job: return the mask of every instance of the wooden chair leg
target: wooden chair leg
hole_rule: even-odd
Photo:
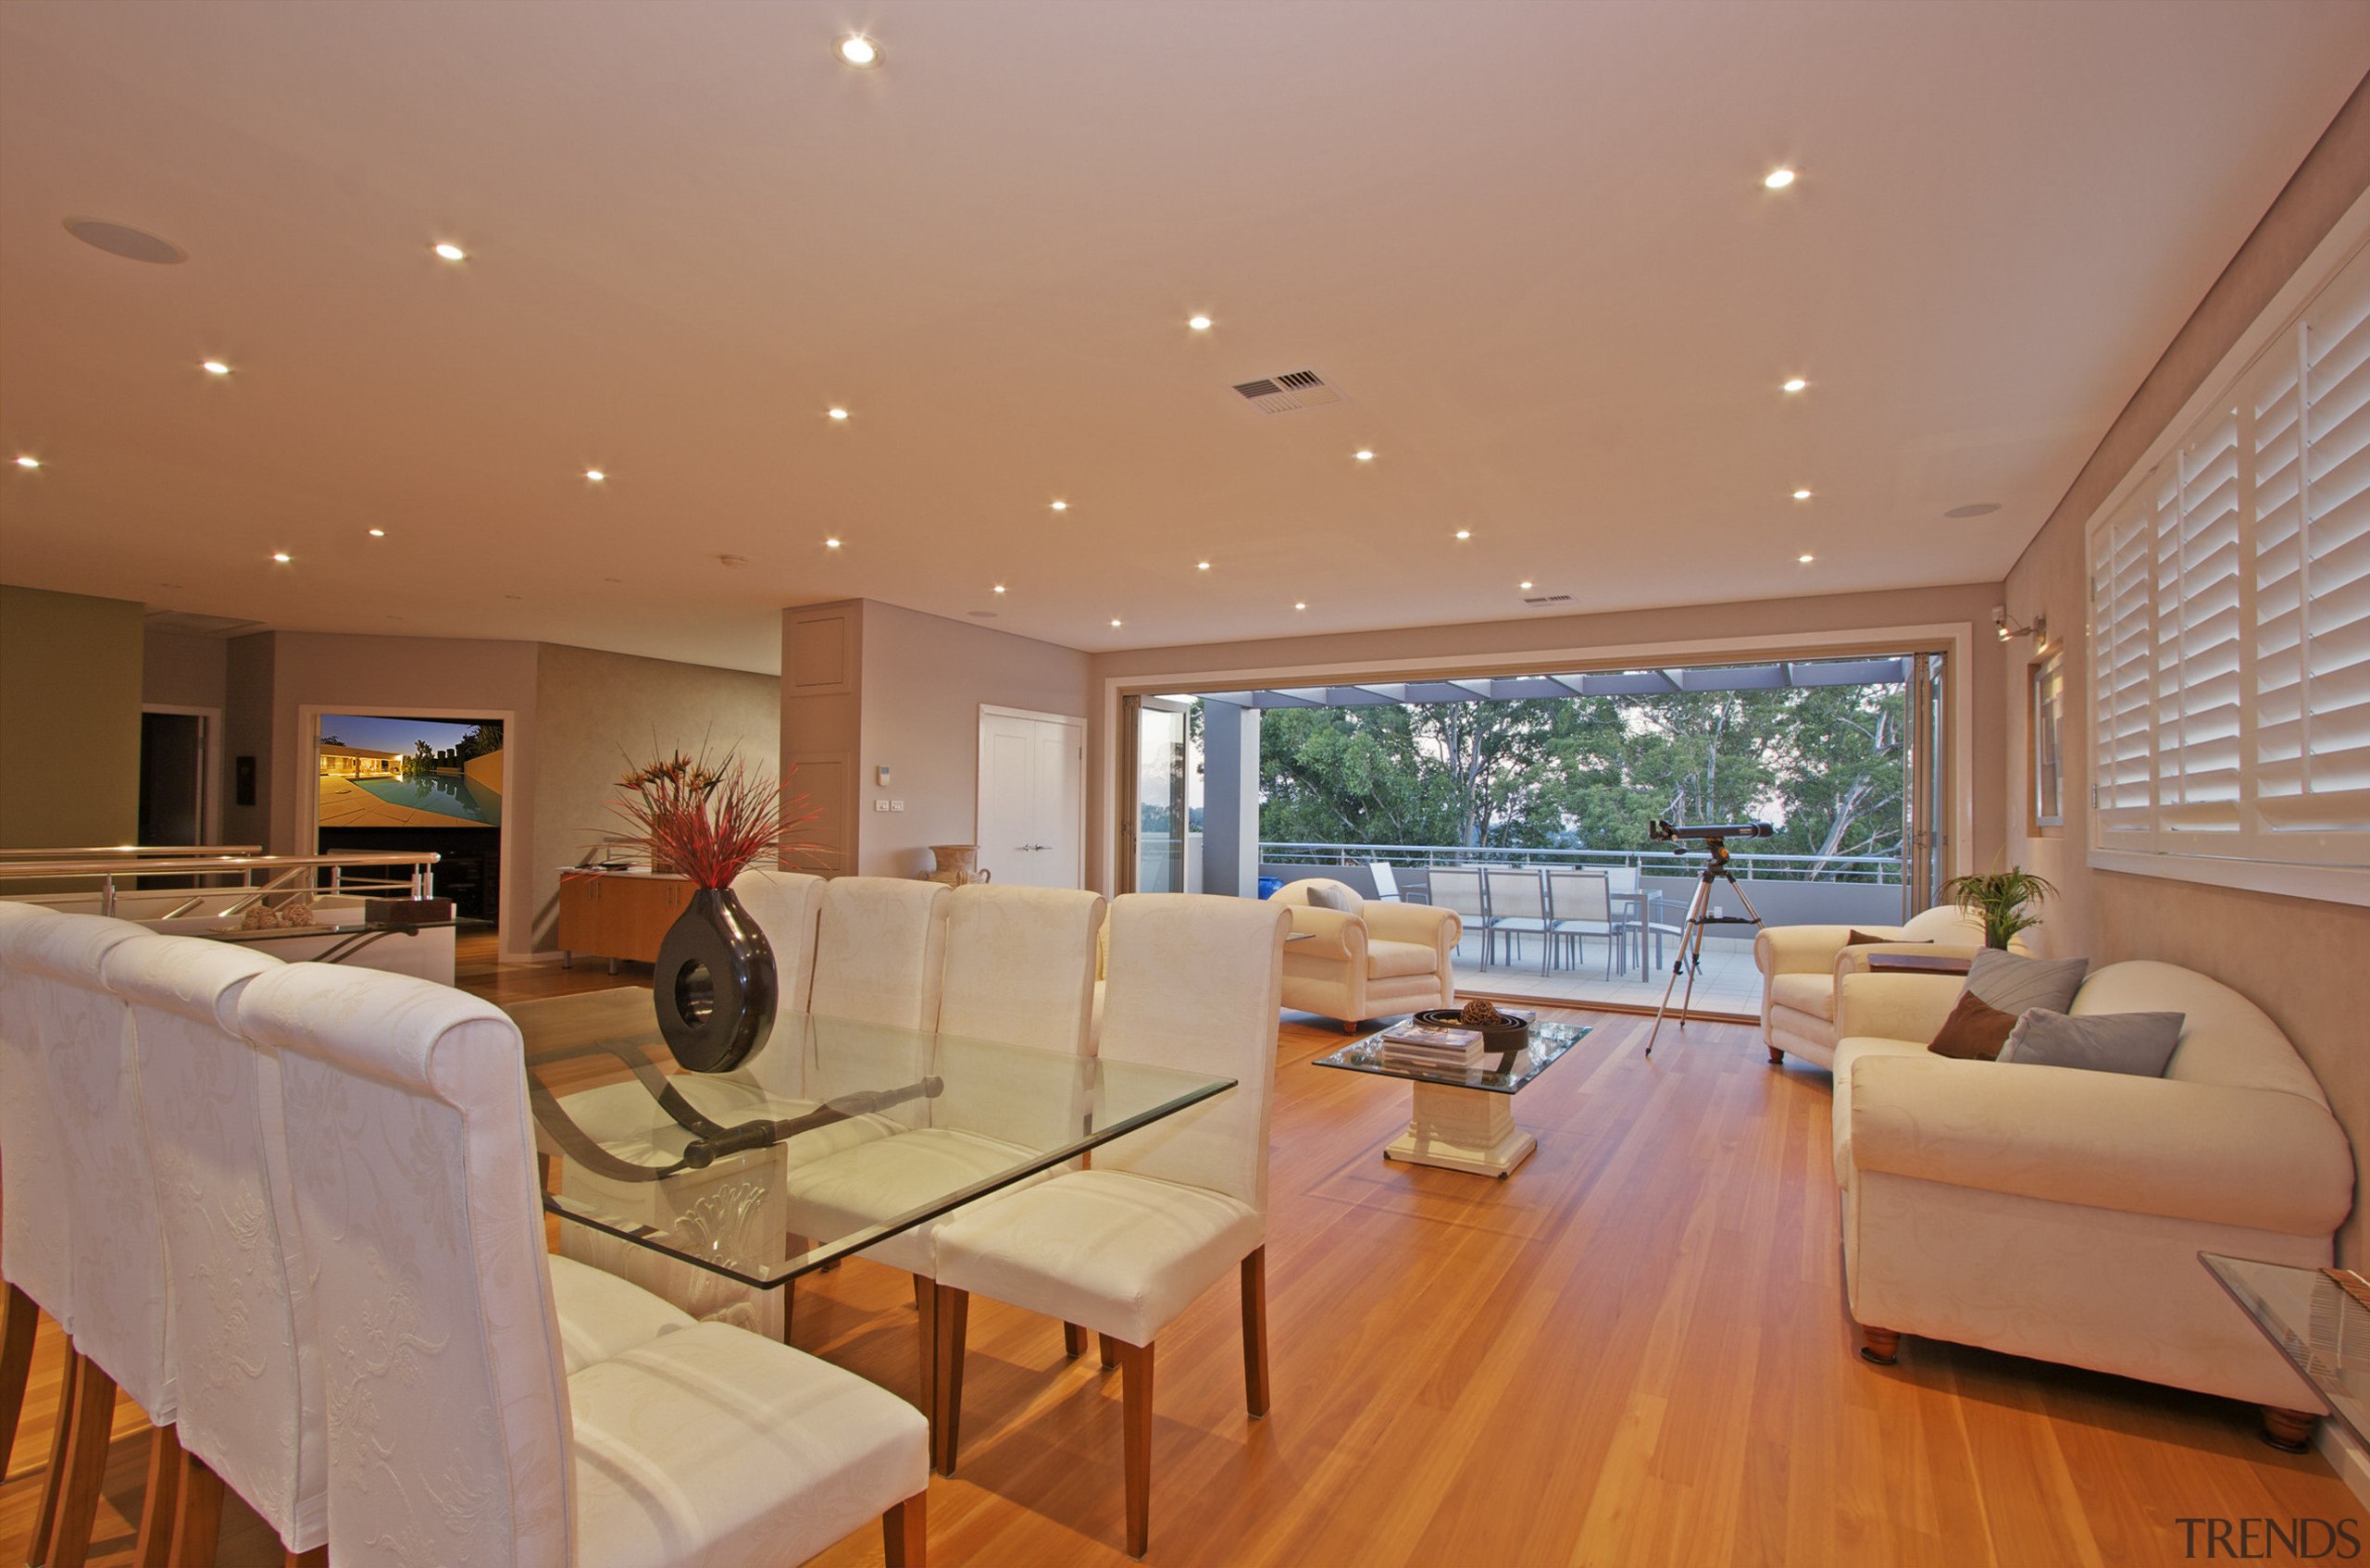
[[[2264,1406],[2263,1410],[2263,1439],[2271,1446],[2289,1453],[2303,1453],[2310,1450],[2313,1437],[2320,1417],[2314,1413],[2279,1407]]]
[[[1899,1332],[1891,1329],[1864,1325],[1861,1330],[1864,1342],[1859,1353],[1861,1358],[1874,1365],[1894,1365],[1897,1359],[1900,1338]]]
[[[283,1568],[327,1568],[328,1561],[327,1547],[323,1545],[302,1552],[283,1549]]]
[[[172,1568],[171,1546],[184,1459],[176,1425],[168,1425],[153,1428],[149,1462],[135,1549],[138,1568]]]
[[[918,1493],[892,1507],[882,1516],[885,1568],[926,1568],[926,1492]]]
[[[83,1568],[101,1496],[117,1394],[116,1383],[96,1363],[82,1356],[77,1377],[64,1485],[60,1493],[49,1562],[50,1568]]]
[[[780,1288],[782,1305],[781,1342],[786,1346],[792,1344],[792,1331],[795,1300],[795,1279],[792,1278]]]
[[[28,1563],[47,1564],[54,1546],[56,1518],[70,1448],[71,1427],[82,1359],[69,1341],[67,1345],[48,1467],[44,1476],[43,1496],[33,1536],[28,1550]]]
[[[183,1450],[180,1497],[172,1536],[170,1562],[177,1568],[214,1568],[224,1503],[224,1487],[218,1476],[202,1461]]]
[[[917,1274],[915,1277],[919,1332],[917,1338],[917,1406],[932,1424],[932,1457],[936,1456],[936,1426],[939,1405],[937,1392],[939,1352],[939,1338],[936,1322],[938,1299],[935,1285]]]
[[[0,1315],[0,1474],[5,1475],[13,1449],[28,1384],[38,1320],[38,1308],[23,1291],[12,1284],[6,1287],[5,1315]]]
[[[1065,1351],[1067,1357],[1075,1359],[1083,1354],[1086,1347],[1085,1338],[1087,1331],[1077,1324],[1064,1322]]]
[[[959,1441],[959,1425],[967,1328],[968,1291],[940,1285],[934,1287],[937,1375],[935,1410],[933,1416],[934,1462],[941,1473],[952,1476],[956,1467]]]
[[[1126,1498],[1126,1549],[1129,1556],[1141,1560],[1148,1549],[1148,1529],[1154,1372],[1154,1346],[1134,1347],[1104,1338],[1104,1346],[1117,1346],[1123,1388],[1123,1422]]]
[[[1263,1245],[1247,1255],[1241,1263],[1241,1317],[1247,1411],[1252,1419],[1262,1419],[1269,1408],[1270,1394],[1267,1352],[1266,1314],[1265,1281],[1265,1251]]]
[[[1109,1335],[1102,1335],[1100,1338],[1100,1364],[1105,1371],[1116,1367],[1120,1363],[1116,1342]]]

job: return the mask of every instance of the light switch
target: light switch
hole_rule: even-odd
[[[889,809],[892,812],[903,813],[906,807],[902,800],[892,800],[889,803]]]
[[[880,813],[886,813],[892,809],[890,801],[883,798],[876,798],[873,803],[874,811]]]

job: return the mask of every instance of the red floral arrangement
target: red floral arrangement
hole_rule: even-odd
[[[705,752],[692,757],[680,751],[631,770],[617,783],[624,795],[611,804],[630,829],[612,840],[647,852],[654,870],[680,873],[703,889],[724,889],[762,856],[808,856],[817,852],[809,846],[785,846],[782,840],[818,816],[805,796],[786,797],[780,784],[750,768],[732,750],[712,762]]]

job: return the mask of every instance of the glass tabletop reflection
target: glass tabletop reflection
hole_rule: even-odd
[[[762,1045],[731,1073],[682,1072],[659,1034],[651,991],[629,987],[506,1006],[521,1032],[549,1212],[755,1287],[776,1286],[1226,1092],[1236,1081],[1180,1070],[846,1019],[783,1013]]]

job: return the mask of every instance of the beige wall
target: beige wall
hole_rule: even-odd
[[[1809,640],[1869,635],[1863,652],[1901,652],[1900,641],[1879,634],[1886,628],[1949,625],[1968,639],[1971,747],[1959,762],[1972,797],[1972,864],[1986,865],[2000,848],[2002,779],[1988,761],[2000,755],[2003,722],[2002,651],[1990,633],[1989,615],[2001,599],[1997,586],[1982,584],[1409,628],[1391,630],[1128,651],[1096,656],[1091,665],[1096,707],[1090,728],[1090,882],[1107,889],[1102,869],[1108,852],[1109,684],[1162,691],[1166,678],[1212,672],[1328,671],[1391,680],[1392,661],[1405,661],[1402,674],[1424,673],[1433,661],[1459,662],[1471,670],[1521,666],[1527,658],[1578,650],[1604,651],[1607,656],[1680,644],[1701,646],[1689,658],[1716,658],[1724,646],[1744,656],[1768,657],[1772,643],[1800,637],[1804,652],[1842,653],[1853,646]]]
[[[2089,782],[2084,529],[2110,492],[2127,474],[2340,216],[2370,187],[2370,83],[2357,92],[2139,388],[2005,584],[2006,601],[2020,620],[2040,614],[2066,653],[2063,773],[2067,825],[2062,829],[2032,830],[2025,796],[2027,644],[2021,642],[2002,673],[2002,702],[2009,714],[2004,824],[2014,857],[2053,880],[2063,891],[2036,937],[2046,952],[2088,955],[2094,964],[2140,957],[2168,960],[2209,974],[2248,995],[2279,1022],[2314,1070],[2358,1150],[2370,1140],[2370,1052],[2364,1052],[2363,955],[2370,953],[2370,909],[2090,869],[2087,864],[2087,805]],[[2345,1259],[2359,1263],[2370,1237],[2370,1222],[2359,1208],[2340,1240]]]
[[[143,606],[140,603],[0,586],[0,847],[71,847],[131,842],[138,830]]]
[[[221,821],[224,842],[262,845],[269,852],[274,789],[272,771],[273,686],[277,650],[274,633],[256,633],[228,640],[225,649],[222,803]],[[235,789],[238,762],[243,757],[254,759],[254,799],[242,806]]]
[[[931,868],[930,844],[976,841],[979,709],[989,704],[1084,717],[1090,714],[1089,656],[1079,651],[872,601],[849,601],[785,610],[781,753],[785,770],[799,769],[792,785],[813,795],[823,817],[807,838],[829,857],[818,869],[910,877]],[[874,801],[904,802],[904,811],[877,812]],[[892,769],[891,785],[879,787],[876,769]]]
[[[549,644],[540,646],[534,706],[538,790],[531,816],[531,848],[519,874],[529,889],[533,921],[531,945],[537,952],[555,952],[559,870],[579,861],[602,835],[617,830],[618,820],[609,807],[616,781],[632,765],[678,748],[717,757],[733,751],[755,768],[770,773],[776,764],[780,732],[780,685],[775,677]],[[505,763],[519,753],[506,745]]]
[[[228,681],[228,644],[226,639],[149,628],[144,635],[143,701],[147,704],[218,709],[225,705]]]
[[[1088,654],[1067,648],[875,602],[866,605],[862,737],[858,761],[858,869],[865,875],[909,877],[932,869],[929,844],[976,842],[980,707],[987,704],[1086,718],[1089,712]],[[877,798],[904,802],[904,812],[877,813],[869,803]],[[892,769],[890,788],[878,787],[875,769],[883,765]]]

